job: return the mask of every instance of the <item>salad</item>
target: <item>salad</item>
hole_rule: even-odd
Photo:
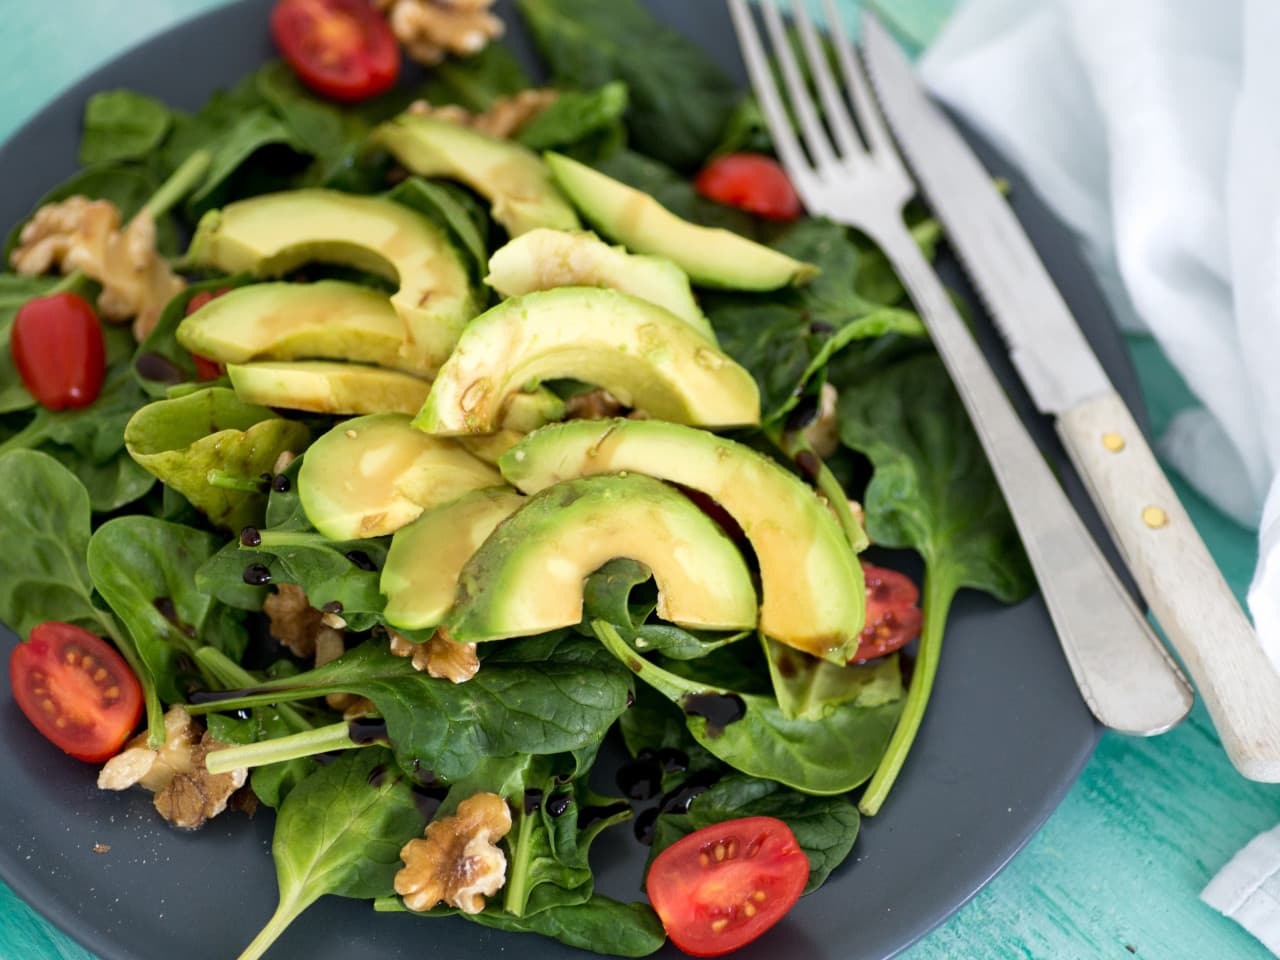
[[[726,953],[760,936],[850,856],[862,816],[877,815],[904,764],[933,687],[950,600],[964,586],[1016,602],[1033,583],[998,490],[943,369],[887,260],[857,232],[806,215],[776,160],[757,108],[701,52],[631,1],[520,0],[549,82],[538,86],[498,38],[503,26],[484,2],[448,11],[412,0],[279,0],[266,24],[283,55],[187,115],[134,91],[103,91],[86,102],[79,173],[50,192],[8,236],[0,296],[0,488],[16,506],[0,517],[7,541],[27,546],[0,559],[0,619],[23,638],[10,657],[11,696],[54,747],[94,765],[100,788],[150,790],[158,816],[181,829],[273,807],[279,909],[241,956],[258,957],[323,894],[370,900],[373,908],[542,935],[602,954],[643,957],[671,941],[694,956]],[[652,853],[630,904],[597,893],[588,850],[606,829],[629,832]],[[913,549],[924,562],[923,584],[867,559],[867,547]],[[930,254],[940,230],[920,213],[912,231]],[[606,740],[621,742],[630,759],[611,770]],[[405,77],[400,49],[426,67]]]

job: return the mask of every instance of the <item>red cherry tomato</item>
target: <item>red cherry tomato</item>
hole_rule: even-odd
[[[279,0],[270,15],[270,28],[274,40],[285,59],[307,86],[326,97],[345,102],[359,101],[384,92],[394,84],[400,69],[399,45],[386,20],[369,0]]]
[[[192,353],[192,358],[194,362],[198,379],[202,381],[219,379],[226,371],[223,364],[197,354]],[[212,291],[208,290],[203,290],[196,293],[189,299],[185,308],[184,316],[190,316],[216,298],[221,296],[230,291],[231,287],[223,287]]]
[[[116,754],[132,733],[142,713],[142,693],[138,681],[121,656],[106,641],[77,626],[59,622],[45,622],[32,629],[30,639],[14,648],[10,658],[9,669],[12,691],[19,708],[45,737],[72,757],[91,762],[100,762]]]
[[[52,410],[84,407],[93,402],[100,393],[105,373],[105,355],[103,335],[99,321],[91,306],[82,298],[69,291],[29,300],[18,310],[10,332],[10,349],[17,370],[25,386],[40,404]]]
[[[728,821],[698,830],[664,849],[652,862],[646,880],[646,889],[651,903],[676,947],[695,956],[715,956],[737,949],[767,931],[796,903],[809,877],[810,863],[785,822],[771,817],[752,817]]]
[[[919,635],[923,615],[918,606],[919,591],[915,584],[903,574],[863,562],[867,604],[866,624],[861,634],[859,644],[853,660],[862,661],[886,655],[902,647]]]
[[[765,155],[749,153],[739,153],[721,156],[711,161],[698,175],[695,181],[695,188],[700,194],[718,202],[740,208],[763,218],[786,221],[798,219],[802,212],[801,201],[786,173],[777,161]]]

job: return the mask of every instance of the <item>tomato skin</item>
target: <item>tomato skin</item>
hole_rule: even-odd
[[[918,605],[919,591],[915,584],[903,574],[867,563],[863,563],[867,602],[866,624],[861,634],[858,648],[851,662],[859,662],[886,655],[904,646],[919,635],[923,614]]]
[[[400,53],[398,43],[387,22],[369,0],[278,0],[270,15],[270,28],[276,46],[303,83],[319,94],[343,102],[357,102],[383,93],[395,83],[400,71]]]
[[[10,333],[10,349],[17,370],[25,386],[42,406],[52,410],[86,407],[99,396],[105,374],[105,346],[100,322],[89,303],[74,293],[62,292],[26,301],[17,312]]]
[[[803,212],[800,198],[785,171],[777,161],[763,154],[739,153],[725,155],[714,159],[704,167],[695,180],[694,186],[699,193],[715,201],[739,208],[766,219],[789,221],[797,219]]]
[[[52,621],[34,627],[28,641],[15,647],[10,655],[9,670],[12,691],[18,706],[40,733],[66,753],[85,762],[101,762],[115,755],[130,737],[142,714],[143,700],[140,684],[120,654],[104,640],[75,625]]]
[[[223,364],[197,354],[192,354],[198,380],[202,381],[215,380],[222,376],[226,372]],[[232,290],[229,286],[212,290],[203,290],[196,293],[188,300],[184,312],[184,316],[190,316],[213,300]]]
[[[697,830],[663,850],[652,862],[646,880],[646,893],[675,946],[694,956],[717,956],[736,949],[757,938],[776,923],[796,903],[808,880],[811,865],[786,822],[770,817],[751,817],[727,821]]]

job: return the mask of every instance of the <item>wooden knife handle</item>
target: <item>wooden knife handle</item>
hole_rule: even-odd
[[[1113,392],[1084,403],[1059,416],[1056,426],[1069,454],[1087,486],[1146,601],[1195,682],[1233,764],[1247,779],[1280,782],[1280,677],[1264,653],[1251,626],[1186,513],[1123,401]]]

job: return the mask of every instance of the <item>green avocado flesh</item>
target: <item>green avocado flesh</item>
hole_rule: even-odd
[[[421,176],[437,176],[461,181],[490,201],[493,218],[513,237],[538,227],[572,230],[581,226],[575,212],[557,188],[540,156],[521,145],[437,118],[404,114],[375,129],[369,142],[387,148],[408,171]]]
[[[390,302],[404,323],[405,358],[424,373],[433,374],[448,356],[463,326],[479,309],[463,259],[444,234],[430,219],[388,199],[318,189],[300,189],[242,200],[206,214],[199,223],[188,256],[193,262],[231,272],[249,271],[261,276],[279,276],[306,262],[317,260],[349,265],[385,277],[400,285]]]
[[[612,288],[658,305],[683,319],[714,342],[715,333],[694,299],[687,275],[671,261],[664,258],[627,253],[624,248],[608,245],[590,232],[538,229],[516,238],[495,252],[489,262],[489,272],[485,282],[505,298],[565,286],[592,286]]]
[[[740,553],[716,523],[678,490],[642,475],[585,477],[557,484],[530,498],[494,531],[462,568],[454,607],[447,624],[451,638],[463,643],[535,634],[579,623],[582,618],[584,579],[612,559],[626,557],[644,564],[652,571],[659,590],[658,617],[689,628],[738,631],[756,626],[757,602],[749,571]]]
[[[694,283],[708,287],[747,290],[769,290],[806,282],[818,274],[818,267],[794,259],[725,229],[704,227],[689,222],[671,213],[649,195],[560,154],[549,153],[544,157],[558,185],[597,230],[634,252],[666,257],[682,268]]]
[[[750,374],[682,320],[654,304],[614,290],[582,287],[564,287],[508,299],[470,322],[448,362],[441,369],[414,426],[435,434],[493,433],[509,397],[530,383],[561,378],[581,380],[608,389],[620,402],[663,420],[720,427],[758,424],[760,415],[758,389]]]
[[[333,541],[368,538],[390,534],[416,519],[425,509],[448,502],[474,490],[503,485],[501,476],[493,467],[478,460],[452,440],[434,437],[412,428],[409,417],[391,412],[361,417],[340,423],[308,448],[298,475],[298,490],[304,512],[314,528]]]
[[[860,563],[834,516],[807,485],[777,464],[748,447],[701,430],[655,421],[617,419],[576,421],[551,425],[532,433],[500,458],[499,466],[507,481],[526,493],[534,493],[574,477],[622,472],[642,473],[703,492],[719,504],[741,527],[758,559],[762,589],[760,629],[767,636],[812,655],[843,664],[854,655],[865,617],[865,587]]]
[[[256,360],[338,359],[416,371],[418,365],[402,354],[406,328],[385,294],[356,284],[327,280],[309,284],[263,283],[236,288],[212,300],[180,322],[175,335],[181,345],[195,354],[223,363],[244,363]]]
[[[453,603],[459,576],[465,564],[496,527],[524,503],[525,498],[509,488],[501,487],[475,491],[453,501],[426,511],[416,520],[393,535],[380,581],[380,589],[387,599],[384,615],[390,625],[403,629],[424,629],[441,625]]]
[[[244,364],[228,364],[227,373],[238,397],[248,403],[320,413],[345,415],[387,412],[413,413],[421,407],[430,389],[430,382],[413,375],[372,366],[324,361],[263,361]]]

